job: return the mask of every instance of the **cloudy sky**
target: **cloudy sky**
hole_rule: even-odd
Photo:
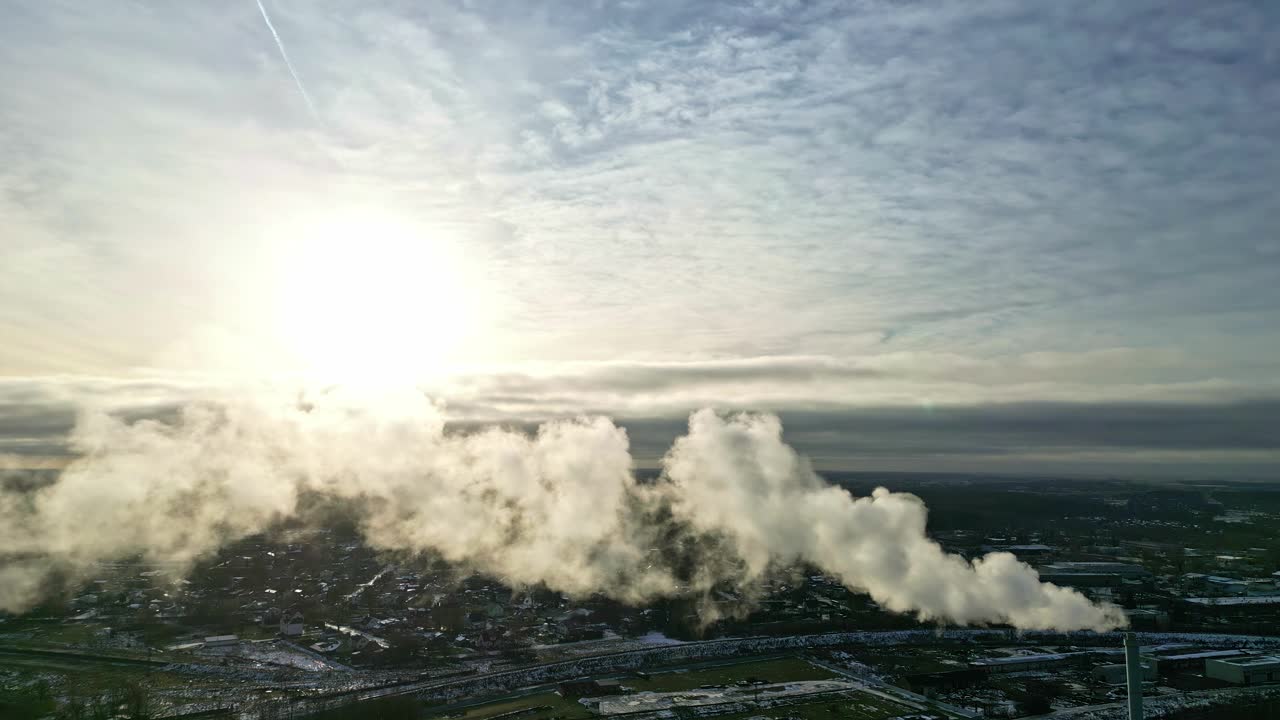
[[[215,387],[290,380],[411,382],[446,400],[459,423],[524,423],[585,412],[611,414],[629,428],[639,455],[654,457],[696,407],[780,411],[790,440],[825,468],[1276,476],[1280,460],[1280,5],[1264,2],[683,2],[443,3],[282,0],[172,3],[0,0],[0,451],[10,464],[57,461],[77,407],[93,402],[140,414],[161,413]]]

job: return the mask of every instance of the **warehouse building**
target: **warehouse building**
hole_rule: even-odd
[[[1150,655],[1142,657],[1144,661],[1149,661],[1160,675],[1167,675],[1189,671],[1200,672],[1205,668],[1207,662],[1215,660],[1233,660],[1249,656],[1248,651],[1233,649],[1227,650],[1214,650],[1166,655]]]
[[[1238,685],[1251,685],[1280,682],[1280,657],[1272,656],[1254,656],[1225,659],[1215,659],[1206,661],[1205,672],[1207,677],[1225,681]]]
[[[1044,654],[985,658],[970,662],[970,667],[991,674],[1045,670],[1074,665],[1088,664],[1095,655],[1094,652],[1080,652]]]
[[[1255,619],[1280,615],[1280,596],[1261,596],[1257,597],[1198,597],[1184,598],[1183,603],[1193,617],[1205,619],[1209,618],[1222,620],[1243,619]]]

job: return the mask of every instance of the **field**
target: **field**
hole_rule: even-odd
[[[972,657],[980,657],[982,653],[972,652],[961,654],[957,651],[941,652],[916,648],[904,648],[896,651],[885,652],[859,651],[851,653],[858,661],[874,667],[887,674],[908,674],[952,671],[965,668],[968,660]],[[965,662],[953,661],[958,657],[962,658]]]
[[[758,680],[770,683],[775,683],[804,680],[823,680],[835,677],[833,673],[798,658],[785,658],[694,668],[687,671],[656,671],[646,679],[632,676],[623,679],[623,684],[640,691],[666,692],[695,689],[705,685],[727,685],[743,680]]]
[[[566,699],[553,692],[542,693],[477,705],[451,712],[432,712],[426,717],[474,720],[485,720],[510,714],[522,720],[549,720],[553,718],[586,718],[592,715],[584,706],[573,700]]]
[[[771,718],[797,717],[803,720],[882,720],[919,711],[905,705],[864,692],[853,698],[847,698],[774,708],[757,710],[747,713],[719,716],[716,720],[743,720],[760,717]]]
[[[731,686],[740,681],[754,680],[772,684],[838,678],[832,673],[798,658],[787,657],[727,664],[704,665],[678,670],[661,670],[644,677],[637,675],[617,676],[624,686],[638,692],[665,693],[699,689],[704,686]],[[913,708],[869,692],[860,692],[850,697],[827,697],[811,703],[800,703],[720,716],[726,720],[745,720],[752,717],[778,718],[797,717],[807,720],[878,720],[912,713]],[[551,720],[557,718],[580,720],[594,716],[583,705],[551,691],[537,694],[500,700],[453,711],[438,709],[427,717],[461,720],[489,720],[500,717],[522,720]]]
[[[769,660],[696,667],[686,670],[665,670],[654,672],[645,678],[634,675],[619,676],[623,685],[638,691],[666,692],[695,689],[703,685],[730,684],[751,678],[774,682],[829,679],[833,677],[833,673],[796,658],[782,658]],[[554,692],[543,693],[501,700],[452,711],[438,710],[427,716],[439,718],[447,717],[463,720],[485,720],[514,713],[521,720],[550,720],[554,718],[572,719],[591,717],[592,713],[575,700],[566,699]]]

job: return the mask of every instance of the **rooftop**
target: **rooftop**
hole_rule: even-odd
[[[1107,573],[1130,574],[1146,574],[1147,570],[1140,565],[1129,563],[1106,561],[1065,561],[1046,564],[1040,568],[1040,573]]]
[[[1256,597],[1226,597],[1222,598],[1202,597],[1185,598],[1185,602],[1201,605],[1211,605],[1215,606],[1224,605],[1269,605],[1280,604],[1280,596],[1258,596]]]
[[[1236,583],[1243,582],[1237,579],[1220,576],[1207,575],[1200,578],[1207,582],[1216,583]]]
[[[1162,662],[1181,660],[1186,660],[1235,657],[1246,653],[1242,650],[1215,650],[1158,657],[1157,659]],[[1230,662],[1238,662],[1238,660],[1233,660]]]
[[[1070,657],[1091,654],[1087,652],[1059,653],[985,658],[972,661],[971,665],[985,666],[990,665],[1008,665],[1066,660]]]
[[[1223,662],[1233,665],[1243,667],[1249,667],[1273,665],[1280,665],[1280,657],[1274,656],[1256,656],[1221,660]]]

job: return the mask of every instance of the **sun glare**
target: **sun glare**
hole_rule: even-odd
[[[278,318],[281,339],[296,368],[311,378],[329,382],[356,383],[414,382],[440,375],[453,362],[464,343],[475,338],[479,321],[476,285],[457,249],[449,241],[403,221],[372,215],[345,215],[301,228],[292,241],[282,272]]]

